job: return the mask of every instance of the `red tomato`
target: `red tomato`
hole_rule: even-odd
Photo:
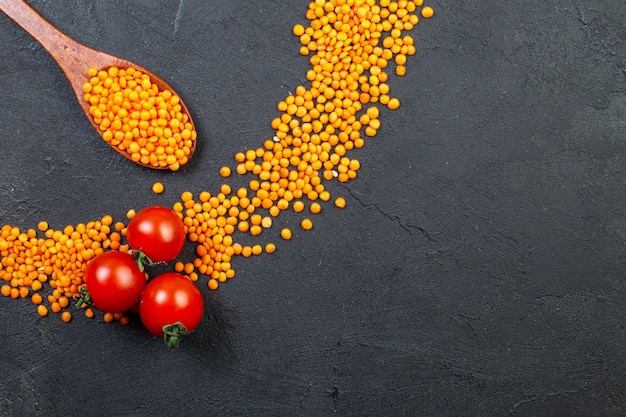
[[[84,280],[92,302],[102,311],[110,313],[122,313],[132,308],[139,300],[146,283],[145,274],[139,268],[134,258],[129,254],[117,251],[106,251],[91,260],[85,269]]]
[[[181,251],[185,242],[185,227],[178,215],[169,208],[158,206],[152,206],[139,211],[130,221],[128,225],[126,238],[131,248],[143,252],[152,262],[168,262],[174,259]]]
[[[204,300],[197,286],[185,276],[175,273],[166,273],[156,277],[147,284],[141,296],[139,308],[140,317],[146,329],[156,336],[163,337],[169,348],[177,347],[181,337],[195,329],[202,319],[204,312]]]

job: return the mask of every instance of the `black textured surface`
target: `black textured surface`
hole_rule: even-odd
[[[382,129],[356,156],[363,162],[358,179],[343,186],[329,186],[334,195],[346,196],[349,207],[342,211],[328,204],[310,232],[298,232],[299,217],[285,212],[280,221],[296,230],[293,242],[281,242],[274,227],[268,237],[280,244],[276,254],[233,261],[238,275],[215,292],[204,291],[208,314],[198,330],[174,352],[147,334],[136,321],[126,328],[77,317],[66,325],[55,315],[39,319],[31,302],[0,298],[0,416],[37,416],[242,415],[251,416],[626,416],[626,191],[626,78],[626,16],[622,1],[591,0],[434,2],[436,16],[413,29],[418,54],[409,59],[406,78],[391,77],[392,94],[402,101],[400,110],[381,112]],[[216,173],[238,151],[256,147],[273,134],[268,122],[277,115],[276,103],[306,81],[307,59],[300,56],[291,25],[304,21],[308,1],[93,1],[57,2],[40,0],[29,3],[65,33],[90,46],[127,58],[155,71],[175,87],[193,112],[201,142],[192,163],[177,173],[156,172],[135,166],[108,148],[85,119],[61,70],[38,44],[4,15],[0,15],[0,222],[27,228],[44,218],[55,228],[92,220],[108,213],[121,220],[128,209],[153,204],[173,204],[182,191],[216,190],[222,180]],[[165,183],[166,192],[158,197],[149,190],[156,179]]]

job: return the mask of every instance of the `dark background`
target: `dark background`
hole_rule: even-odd
[[[40,319],[29,301],[0,298],[0,416],[174,416],[191,415],[276,416],[626,416],[626,149],[626,10],[621,0],[489,1],[457,0],[432,3],[436,16],[413,29],[418,53],[409,59],[405,78],[390,77],[391,93],[403,102],[399,111],[382,111],[380,133],[355,154],[362,164],[358,179],[345,185],[328,184],[333,196],[345,195],[349,206],[342,211],[327,203],[310,232],[298,231],[299,216],[284,212],[277,223],[290,226],[296,234],[291,242],[281,242],[276,225],[262,239],[278,243],[277,253],[233,261],[238,276],[211,293],[201,281],[207,305],[206,318],[196,332],[172,352],[134,321],[127,327],[84,318],[78,312],[71,324],[63,324],[57,314]],[[129,163],[103,143],[83,115],[61,70],[40,45],[0,13],[0,223],[28,228],[45,218],[53,228],[94,220],[107,213],[122,221],[127,209],[177,202],[182,191],[215,191],[223,181],[216,172],[239,151],[257,147],[274,134],[268,123],[279,114],[275,105],[305,81],[308,65],[290,28],[304,22],[308,1],[233,0],[33,1],[28,2],[62,31],[85,44],[132,60],[160,74],[183,96],[199,129],[200,148],[190,164],[177,173],[151,171]],[[166,193],[155,196],[149,188],[157,179],[166,185]]]

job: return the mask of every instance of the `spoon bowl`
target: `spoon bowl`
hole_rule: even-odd
[[[101,136],[103,132],[90,113],[90,104],[84,98],[83,85],[90,80],[88,73],[89,68],[106,69],[110,67],[131,68],[148,75],[152,84],[156,85],[160,91],[168,90],[176,95],[175,91],[164,80],[149,70],[128,60],[105,53],[86,46],[78,42],[64,34],[38,14],[35,10],[22,0],[0,0],[0,9],[42,45],[54,59],[65,74],[87,118]],[[131,154],[107,142],[115,150],[128,159],[146,167],[157,169],[169,169],[168,166],[156,166],[131,159]],[[189,123],[193,124],[191,116],[183,101],[180,100],[181,113],[187,115]],[[188,158],[192,156],[196,147],[196,140],[193,139]]]

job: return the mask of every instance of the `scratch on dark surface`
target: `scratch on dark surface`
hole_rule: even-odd
[[[174,22],[174,37],[175,37],[178,31],[180,22],[181,19],[184,6],[184,0],[179,0],[179,2]]]
[[[594,252],[597,256],[601,256],[597,248],[593,245],[589,243],[589,239],[582,235],[577,231],[563,224],[553,212],[547,209],[547,213],[555,224],[560,228],[564,230],[576,238],[581,242],[584,242],[588,248]]]
[[[477,343],[479,344],[481,339],[478,333],[472,323],[472,321],[476,320],[476,317],[472,316],[468,316],[463,314],[459,314],[458,317],[462,318],[467,326],[468,326],[470,330],[472,335]],[[453,317],[453,320],[457,321],[456,318]]]
[[[346,187],[347,190],[353,198],[354,198],[364,207],[373,208],[385,217],[398,224],[401,228],[407,232],[411,233],[415,230],[419,231],[429,242],[434,242],[435,240],[428,231],[421,227],[413,225],[407,225],[401,221],[401,219],[397,216],[395,216],[386,212],[382,209],[375,203],[368,203],[364,201],[356,194],[350,189]]]
[[[333,409],[336,410],[337,410],[339,402],[339,390],[337,386],[333,386],[331,393],[331,394],[333,401]]]
[[[587,26],[587,22],[584,15],[582,10],[581,9],[577,4],[575,7],[579,15],[578,19],[585,27]]]
[[[549,398],[567,396],[576,395],[581,391],[590,387],[593,383],[585,383],[580,386],[573,389],[566,389],[560,390],[553,392],[549,392],[543,395],[532,394],[514,404],[510,411],[511,415],[515,415],[519,410],[517,409],[525,404],[536,401],[542,401]]]

